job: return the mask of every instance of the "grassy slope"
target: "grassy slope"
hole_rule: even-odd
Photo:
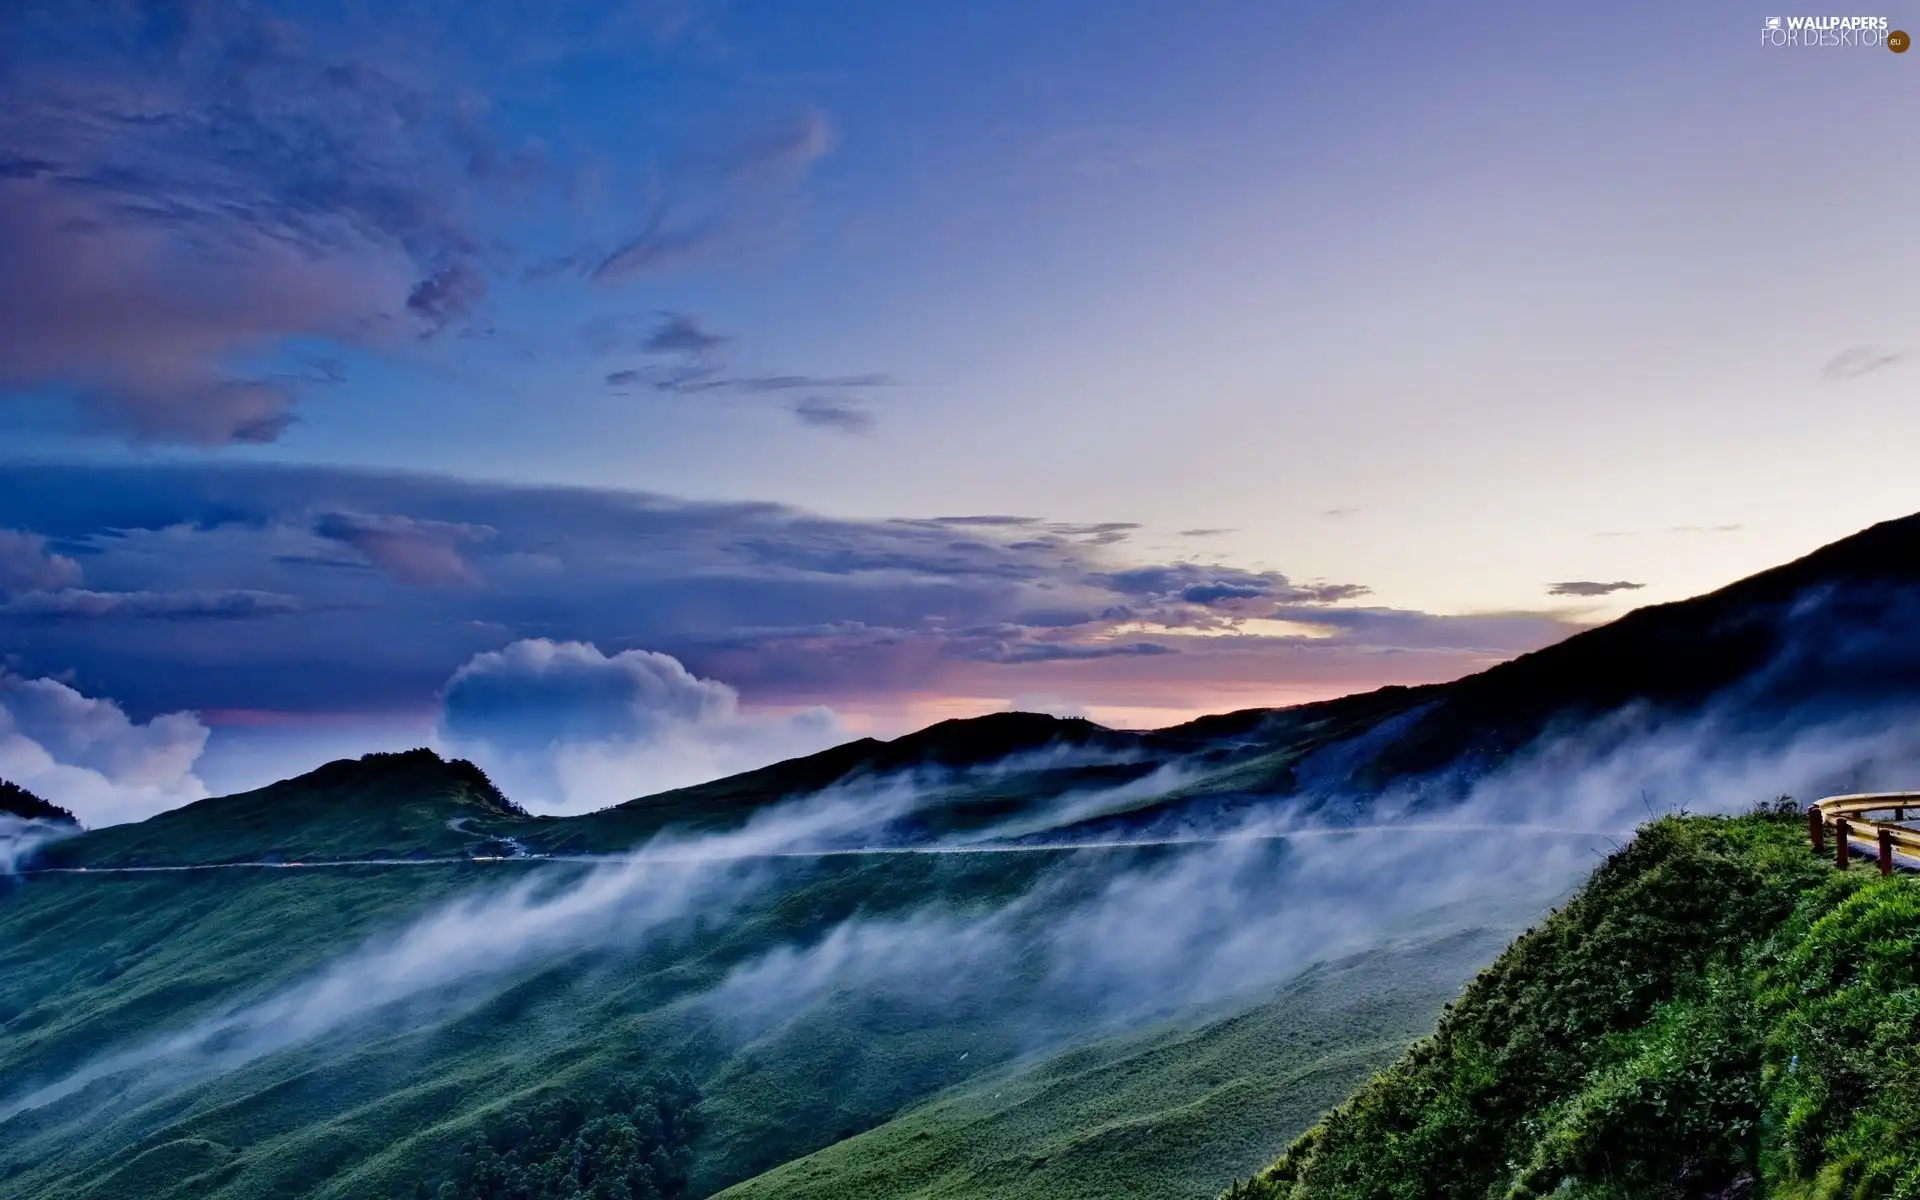
[[[449,822],[525,823],[525,815],[505,800],[476,768],[464,762],[446,763],[427,750],[332,762],[309,774],[250,792],[200,801],[134,824],[107,827],[55,845],[40,857],[44,865],[108,866],[286,860],[425,857],[457,854],[481,840]]]
[[[878,1127],[724,1191],[726,1200],[977,1197],[998,1200],[1111,1200],[1122,1197],[1210,1197],[1231,1175],[1251,1172],[1321,1111],[1403,1050],[1506,936],[1504,931],[1472,929],[1450,936],[1368,953],[1311,969],[1263,1004],[1210,1022],[1123,1036],[986,1075]]]
[[[975,995],[922,994],[923,980],[785,1006],[767,1026],[739,1032],[700,999],[734,967],[780,945],[804,943],[849,917],[970,910],[1024,890],[1062,854],[826,860],[779,865],[782,875],[722,925],[693,918],[648,945],[548,959],[505,975],[482,1002],[407,1010],[206,1077],[178,1077],[155,1091],[127,1091],[112,1081],[7,1122],[0,1143],[0,1197],[406,1195],[494,1112],[563,1088],[590,1093],[611,1079],[688,1070],[709,1096],[710,1135],[700,1144],[699,1187],[719,1188],[883,1123],[930,1096],[1032,1052],[1034,1000],[1046,981],[1001,973],[973,981]],[[298,979],[430,906],[534,873],[561,875],[581,869],[552,863],[42,878],[15,889],[0,905],[0,1074],[8,1093]],[[1200,1125],[1239,1092],[1180,1070],[1186,1053],[1229,1060],[1279,1026],[1239,1025],[1139,1053],[1167,1085],[1186,1089],[1195,1108],[1182,1119],[1201,1148]],[[1386,1054],[1425,1019],[1450,980],[1347,1029],[1318,1027]],[[1288,1102],[1266,1085],[1246,1084],[1249,1100],[1302,1117],[1376,1059],[1344,1060],[1329,1047],[1323,1075],[1297,1064],[1316,1091]],[[1049,1137],[1114,1120],[1117,1109],[1062,1109]],[[1273,1131],[1261,1130],[1240,1159],[1271,1153]],[[1247,1048],[1243,1078],[1275,1060]],[[1111,851],[1145,863],[1173,851]],[[1131,1143],[1093,1140],[1083,1151]]]
[[[1920,1068],[1920,879],[1879,879],[1870,863],[1843,875],[1810,855],[1799,817],[1790,812],[1733,819],[1671,818],[1652,825],[1603,867],[1576,901],[1527,934],[1473,984],[1428,1038],[1301,1138],[1258,1179],[1229,1193],[1247,1200],[1580,1197],[1920,1197]]]
[[[98,867],[453,856],[473,852],[500,853],[502,836],[544,853],[622,852],[664,831],[695,835],[735,828],[773,802],[829,787],[913,772],[919,795],[913,816],[872,835],[890,842],[962,835],[1015,819],[1044,815],[1058,798],[1113,788],[1140,780],[1160,766],[1179,763],[1185,783],[1110,808],[1058,833],[1087,833],[1122,821],[1131,828],[1199,806],[1217,812],[1222,800],[1290,789],[1294,765],[1318,748],[1358,733],[1413,704],[1411,689],[1389,688],[1376,693],[1287,710],[1231,714],[1156,734],[1119,733],[1088,723],[1017,713],[944,723],[886,744],[867,739],[725,779],[639,799],[598,812],[563,818],[529,816],[510,805],[470,764],[442,762],[425,750],[335,762],[305,776],[246,793],[204,800],[135,824],[95,830],[42,851],[39,866]],[[1049,750],[1120,756],[1124,761],[1049,763]],[[1036,755],[1020,769],[969,771],[1023,753]]]

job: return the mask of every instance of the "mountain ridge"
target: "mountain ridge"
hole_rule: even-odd
[[[1180,827],[1279,798],[1298,797],[1304,814],[1333,796],[1366,793],[1512,755],[1549,732],[1637,705],[1667,716],[1697,711],[1710,702],[1738,703],[1751,710],[1920,696],[1920,655],[1898,635],[1918,608],[1908,586],[1920,582],[1920,514],[1883,522],[1797,559],[1688,600],[1648,606],[1547,647],[1446,683],[1387,687],[1299,705],[1213,714],[1158,730],[1115,730],[1084,719],[1014,711],[947,720],[890,740],[859,738],[817,753],[570,817],[530,816],[500,792],[477,766],[422,750],[336,761],[249,793],[205,799],[134,825],[92,831],[43,851],[48,862],[97,866],[172,861],[188,851],[215,859],[435,856],[498,851],[505,838],[556,854],[629,848],[669,828],[703,833],[732,828],[779,800],[908,774],[926,783],[944,808],[890,834],[910,841],[1022,814],[1052,794],[1125,785],[1161,767],[1176,766],[1190,778],[1165,793],[1083,819],[1062,831],[1079,836]],[[328,833],[328,819],[363,824],[357,839]],[[382,803],[412,808],[405,816],[378,812]]]

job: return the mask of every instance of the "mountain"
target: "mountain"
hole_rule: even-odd
[[[1318,964],[1251,1009],[1206,1020],[1116,1037],[974,1079],[882,1124],[721,1192],[723,1200],[838,1200],[843,1197],[968,1197],[980,1200],[1101,1200],[1124,1195],[1210,1197],[1225,1174],[1249,1174],[1425,1030],[1474,969],[1503,943],[1509,929],[1501,923],[1475,925]]]
[[[1373,785],[1435,772],[1472,755],[1489,760],[1511,754],[1554,727],[1568,727],[1633,705],[1665,716],[1697,712],[1713,700],[1758,717],[1796,710],[1858,708],[1920,696],[1920,646],[1909,636],[1920,610],[1920,514],[1885,522],[1801,558],[1693,599],[1643,608],[1600,627],[1430,691],[1434,706],[1368,766],[1363,779]]]
[[[483,840],[460,829],[474,820],[525,821],[528,814],[505,798],[478,767],[463,760],[445,761],[428,749],[331,762],[303,776],[245,793],[197,801],[135,824],[106,827],[54,845],[44,853],[43,865],[103,867],[342,858],[401,858],[459,854]]]
[[[29,791],[4,779],[0,779],[0,814],[6,814],[28,820],[43,820],[78,826],[78,821],[70,811],[49,802]]]
[[[1788,805],[1742,818],[1666,818],[1651,825],[1603,865],[1578,897],[1519,939],[1451,1005],[1435,1031],[1299,1138],[1271,1167],[1227,1190],[1228,1200],[1317,1200],[1416,1195],[1441,1200],[1634,1197],[1644,1198],[1906,1196],[1920,1183],[1920,1155],[1910,1140],[1920,1096],[1910,1051],[1920,1040],[1920,884],[1910,874],[1882,879],[1868,863],[1841,873],[1809,852],[1801,814]]]
[[[1781,975],[1778,963],[1817,954],[1799,920],[1839,930],[1878,883],[1831,882],[1783,816],[1655,824],[1446,1011],[1446,999],[1592,865],[1592,846],[1573,840],[1559,857],[1496,847],[1476,828],[1412,839],[1206,840],[1249,815],[1336,827],[1363,818],[1382,788],[1407,788],[1435,805],[1547,735],[1597,736],[1623,708],[1650,720],[1717,712],[1750,734],[1920,697],[1910,620],[1920,569],[1920,518],[1909,517],[1698,599],[1655,607],[1457,682],[1213,716],[1151,732],[1018,712],[944,723],[889,741],[872,739],[576,817],[530,816],[470,764],[422,750],[336,761],[296,779],[44,844],[30,866],[0,893],[0,1198],[482,1195],[494,1169],[561,1170],[567,1137],[658,1148],[677,1196],[1210,1196],[1252,1173],[1257,1196],[1425,1195],[1422,1171],[1458,1172],[1460,1196],[1565,1177],[1592,1194],[1662,1194],[1582,1175],[1579,1146],[1622,1147],[1643,1093],[1671,1112],[1763,1114],[1799,1141],[1674,1141],[1636,1187],[1693,1153],[1690,1179],[1732,1197],[1742,1169],[1872,1179],[1880,1129],[1904,1129],[1902,1081],[1792,1047],[1817,1097],[1769,1074],[1800,1020],[1853,1021],[1822,1006],[1847,973]],[[1730,1012],[1746,1023],[1701,1061],[1670,1040]],[[1670,1059],[1720,1090],[1702,1102],[1659,1072]],[[768,843],[740,832],[774,811],[799,833]],[[1880,1025],[1905,1030],[1875,992],[1845,998]],[[1872,1083],[1894,1108],[1820,1106]],[[1779,989],[1804,989],[1815,1010],[1766,1008]],[[1902,899],[1873,918],[1911,941]],[[1535,1175],[1494,1178],[1485,1165],[1539,1160]],[[1296,1142],[1316,1116],[1357,1086],[1358,1098]],[[664,851],[606,862],[667,832]],[[1904,997],[1897,961],[1873,985]]]

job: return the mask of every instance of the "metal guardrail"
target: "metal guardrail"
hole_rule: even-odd
[[[1888,792],[1838,795],[1820,799],[1807,809],[1809,836],[1816,854],[1827,853],[1827,831],[1833,834],[1832,850],[1836,867],[1846,870],[1858,844],[1872,847],[1867,852],[1877,859],[1881,875],[1890,875],[1895,869],[1920,870],[1920,831],[1903,825],[1911,811],[1914,820],[1920,820],[1920,792]],[[1891,814],[1891,820],[1870,820],[1869,813]]]

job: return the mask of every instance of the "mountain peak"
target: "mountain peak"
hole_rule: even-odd
[[[377,785],[401,785],[416,789],[446,788],[465,792],[469,798],[485,807],[497,809],[504,815],[527,816],[526,811],[507,797],[478,765],[466,759],[445,759],[430,748],[421,747],[399,752],[372,752],[355,759],[333,760],[304,775],[275,784],[274,788],[292,787],[349,788]]]
[[[43,820],[78,825],[78,820],[71,811],[56,805],[21,787],[6,780],[0,778],[0,814],[6,814],[30,820]]]

